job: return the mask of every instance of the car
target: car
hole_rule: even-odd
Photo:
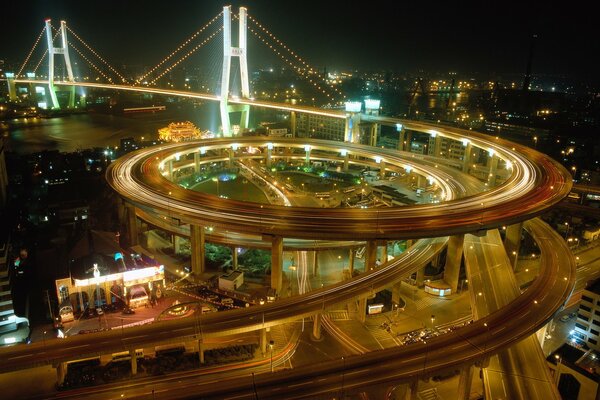
[[[97,307],[99,308],[96,308],[96,313],[99,317],[100,316],[104,315],[104,311],[101,307]]]
[[[566,322],[570,320],[571,318],[570,316],[566,314],[559,318],[561,319],[558,319],[562,322]]]
[[[132,308],[128,307],[125,307],[124,309],[123,307],[122,314],[128,315],[129,314],[135,314],[135,312]]]

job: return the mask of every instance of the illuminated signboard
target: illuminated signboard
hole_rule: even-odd
[[[365,99],[364,101],[365,107],[365,109],[370,110],[378,110],[380,107],[380,100],[372,99]]]
[[[362,103],[360,102],[346,102],[345,104],[345,108],[346,112],[360,112],[362,107]]]
[[[373,304],[368,306],[368,314],[375,314],[382,313],[382,312],[384,305],[382,304]]]
[[[146,268],[128,271],[86,279],[74,279],[74,285],[77,287],[82,287],[99,284],[104,282],[121,281],[121,280],[125,283],[132,281],[148,279],[155,280],[164,279],[164,266],[156,267],[154,266]]]

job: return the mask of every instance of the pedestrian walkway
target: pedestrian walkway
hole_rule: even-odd
[[[421,400],[442,400],[442,396],[441,398],[438,393],[436,388],[431,388],[418,392],[418,399]]]
[[[328,312],[329,318],[334,321],[345,320],[349,320],[351,319],[347,310],[334,310]]]
[[[385,328],[381,326],[367,325],[366,326],[367,329],[376,341],[378,342],[382,349],[385,348],[397,346],[399,345],[399,341],[392,333],[391,328],[389,331]]]

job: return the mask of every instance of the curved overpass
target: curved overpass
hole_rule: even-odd
[[[562,166],[538,152],[524,147],[517,150],[516,145],[496,139],[491,141],[471,133],[469,140],[480,147],[492,149],[511,166],[513,173],[502,185],[480,194],[439,204],[410,206],[380,209],[322,209],[265,205],[222,199],[206,194],[190,191],[165,180],[159,169],[162,160],[172,158],[177,154],[202,149],[221,148],[233,145],[246,146],[265,146],[270,142],[275,147],[303,147],[305,142],[293,139],[272,141],[262,138],[220,139],[156,147],[128,154],[111,165],[107,172],[107,181],[123,198],[136,205],[174,215],[183,221],[200,225],[208,224],[239,232],[298,238],[345,240],[400,239],[443,236],[489,229],[526,220],[538,215],[567,195],[571,187],[570,175]],[[373,159],[378,156],[386,163],[416,167],[415,160],[426,164],[425,157],[419,160],[413,154],[353,144],[311,140],[309,146],[328,148],[334,145],[356,156]],[[438,175],[433,177],[442,185],[448,179],[438,167]],[[452,134],[458,140],[464,138],[462,132]],[[449,136],[451,131],[443,131]]]

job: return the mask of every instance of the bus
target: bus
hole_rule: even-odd
[[[124,352],[113,353],[112,356],[112,361],[122,361],[131,360],[131,353],[128,351],[122,351]],[[135,352],[136,359],[143,359],[144,357],[144,353],[143,349],[136,349]]]

